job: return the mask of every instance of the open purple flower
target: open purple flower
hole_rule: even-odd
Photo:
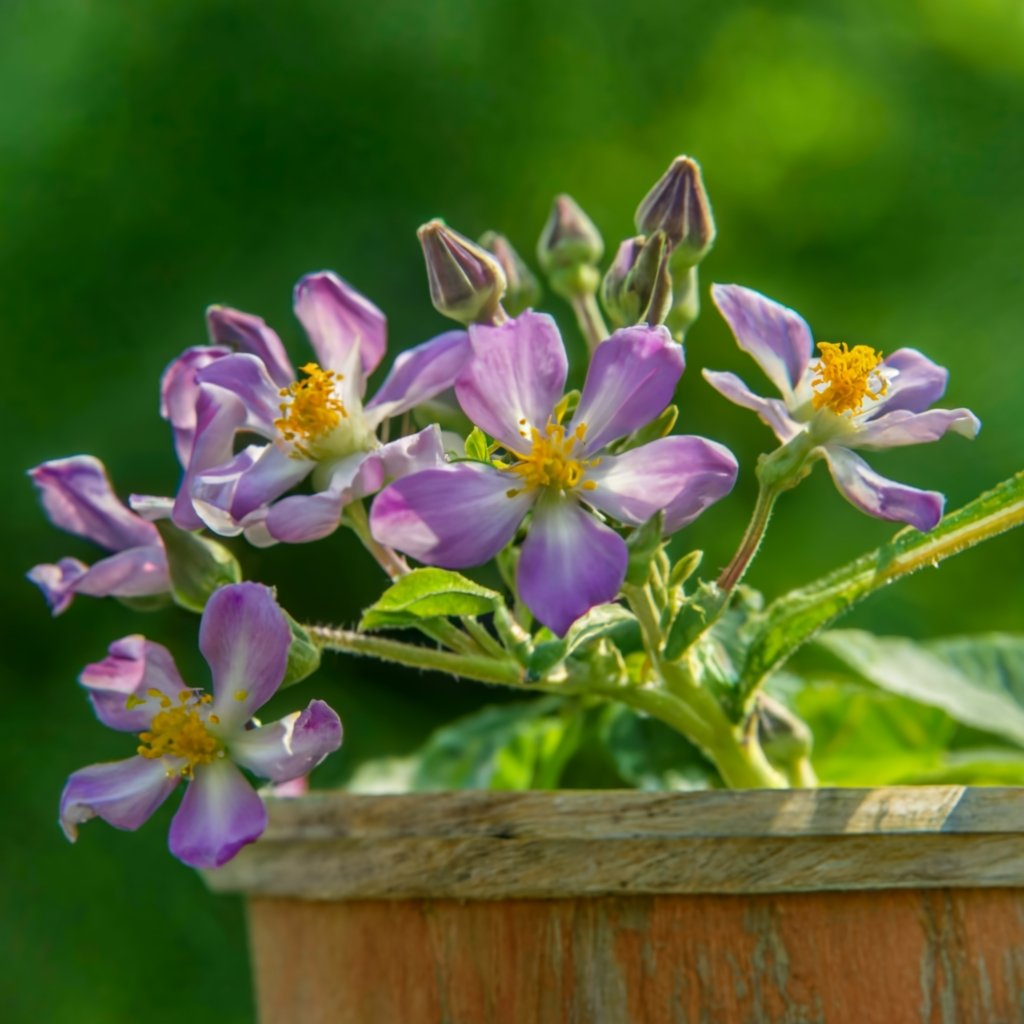
[[[91,456],[80,455],[44,463],[29,471],[50,520],[61,529],[94,542],[112,553],[90,567],[76,558],[63,558],[58,563],[36,565],[27,577],[41,589],[54,615],[58,615],[67,609],[76,593],[100,597],[138,598],[169,593],[170,585],[167,559],[163,543],[155,526],[128,509],[116,496],[102,462]]]
[[[949,373],[912,348],[901,348],[885,358],[867,346],[819,342],[819,359],[812,360],[813,340],[809,326],[798,313],[752,290],[734,285],[714,285],[713,299],[731,328],[740,348],[751,355],[782,395],[781,399],[756,396],[736,374],[704,370],[706,380],[729,400],[756,413],[784,444],[805,433],[827,464],[840,493],[857,508],[875,517],[908,523],[923,531],[933,529],[943,514],[944,496],[886,479],[872,470],[852,449],[875,450],[934,441],[951,431],[973,439],[981,426],[976,416],[967,409],[928,409],[944,393]]]
[[[167,649],[136,634],[113,643],[105,660],[87,667],[81,676],[99,720],[115,730],[139,734],[137,755],[127,760],[92,765],[71,774],[61,798],[60,822],[69,840],[76,840],[78,826],[96,816],[121,829],[135,830],[155,812],[181,780],[188,782],[184,797],[172,821],[169,838],[171,853],[193,867],[219,867],[243,846],[261,836],[266,824],[265,806],[237,766],[280,784],[305,775],[341,743],[342,731],[338,715],[322,701],[313,700],[305,710],[261,726],[251,716],[274,695],[285,675],[291,632],[269,589],[259,584],[243,583],[222,587],[210,598],[202,617],[199,643],[213,675],[213,695],[185,686]]]
[[[378,426],[451,386],[469,351],[465,331],[450,331],[401,354],[378,393],[364,405],[367,378],[384,357],[387,326],[382,312],[331,272],[322,272],[301,278],[295,290],[295,312],[306,331],[318,359],[294,371],[276,334],[259,318],[223,307],[210,308],[208,319],[217,354],[190,349],[165,375],[163,406],[171,420],[186,472],[173,509],[174,523],[187,530],[206,525],[223,536],[244,533],[253,543],[302,542],[322,538],[337,528],[344,505],[377,491],[385,482],[442,461],[443,450],[437,426],[382,444],[377,435]],[[258,435],[266,441],[234,452],[235,437],[241,432]],[[315,493],[279,498],[311,475]],[[245,351],[226,352],[228,345]]]
[[[498,327],[471,325],[469,332],[472,355],[455,388],[465,414],[504,448],[508,459],[494,465],[468,461],[415,473],[387,486],[375,500],[370,525],[376,539],[432,565],[457,568],[484,563],[511,541],[524,517],[532,510],[532,522],[519,559],[517,581],[520,595],[537,618],[560,635],[592,606],[616,599],[628,565],[626,543],[595,512],[635,527],[664,509],[666,532],[678,530],[731,490],[738,469],[732,454],[722,446],[694,435],[665,437],[617,455],[601,454],[608,445],[652,421],[665,408],[684,369],[683,352],[662,326],[620,329],[596,349],[578,405],[568,425],[562,423],[567,407],[562,397],[567,371],[566,352],[552,318],[529,311]]]

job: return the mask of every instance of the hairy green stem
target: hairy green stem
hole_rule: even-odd
[[[738,548],[729,564],[721,574],[717,582],[718,586],[723,593],[729,593],[739,582],[759,549],[769,523],[774,506],[779,494],[776,488],[762,484],[759,489],[754,511]]]

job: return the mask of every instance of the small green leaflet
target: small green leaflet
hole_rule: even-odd
[[[605,604],[593,608],[572,625],[564,638],[544,641],[537,644],[527,664],[528,675],[533,678],[540,678],[584,645],[614,632],[624,631],[636,627],[636,618],[627,610],[619,604]]]
[[[359,626],[361,630],[410,627],[428,619],[450,616],[475,616],[491,612],[502,603],[501,595],[455,572],[434,568],[421,568],[401,577],[364,613]]]
[[[209,597],[220,586],[242,581],[241,569],[233,554],[221,543],[175,527],[168,519],[154,523],[159,531],[167,554],[173,600],[182,607],[197,613],[202,612]]]

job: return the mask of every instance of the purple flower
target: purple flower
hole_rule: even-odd
[[[306,709],[264,726],[251,718],[277,691],[285,672],[292,634],[269,588],[245,582],[223,587],[210,598],[202,617],[199,643],[213,677],[213,695],[185,686],[167,649],[139,635],[126,637],[111,645],[107,659],[87,667],[81,675],[99,720],[115,730],[138,734],[137,755],[127,760],[92,765],[70,775],[61,799],[60,822],[69,840],[76,840],[78,826],[96,816],[121,829],[135,830],[149,818],[183,779],[188,785],[170,829],[169,843],[172,854],[193,867],[217,867],[262,834],[267,820],[263,803],[239,770],[238,764],[277,784],[304,776],[341,743],[341,724],[335,712],[322,701],[313,700]]]
[[[874,472],[852,449],[874,450],[935,441],[949,430],[973,439],[981,425],[969,409],[928,409],[944,393],[949,373],[915,350],[903,347],[885,358],[867,346],[819,342],[820,357],[812,361],[813,339],[808,325],[799,314],[750,289],[734,285],[714,285],[713,298],[742,349],[751,355],[782,395],[781,399],[761,397],[751,392],[740,378],[731,373],[704,370],[705,379],[731,402],[756,412],[784,444],[804,433],[827,463],[838,489],[855,507],[875,517],[908,523],[923,531],[933,529],[943,514],[944,496],[891,481]]]
[[[94,457],[82,455],[43,463],[29,471],[50,520],[61,529],[94,542],[113,553],[90,567],[75,558],[63,558],[58,563],[36,565],[27,577],[41,589],[55,617],[66,610],[75,594],[136,598],[168,593],[170,585],[166,552],[156,527],[128,509],[115,495],[103,464]]]
[[[592,606],[616,599],[628,564],[626,544],[595,512],[635,527],[663,509],[668,533],[683,527],[732,488],[738,466],[723,446],[699,437],[668,436],[617,455],[600,454],[607,446],[650,422],[665,408],[684,369],[683,352],[664,328],[635,327],[617,331],[596,349],[578,405],[568,425],[562,425],[567,405],[562,398],[567,369],[564,347],[552,318],[529,311],[498,327],[474,325],[469,328],[472,355],[455,388],[465,414],[504,448],[509,458],[494,465],[468,461],[415,473],[387,486],[376,499],[370,516],[374,537],[429,564],[457,568],[484,563],[511,541],[524,517],[532,510],[532,522],[521,552],[517,578],[519,593],[538,620],[560,634]]]
[[[214,347],[186,352],[165,374],[163,406],[174,427],[177,446],[186,470],[173,510],[173,522],[188,530],[206,525],[225,537],[244,533],[253,543],[300,542],[322,538],[337,528],[344,505],[377,491],[387,480],[442,462],[443,450],[437,426],[383,444],[376,435],[380,424],[450,387],[469,352],[465,331],[450,331],[401,354],[374,399],[363,404],[367,378],[385,354],[386,324],[383,313],[331,272],[306,275],[295,288],[295,313],[307,332],[318,360],[293,370],[275,333],[258,317],[216,306],[207,313]],[[315,493],[281,498],[289,489],[311,476]],[[234,452],[235,437],[243,431],[266,440]],[[244,351],[228,352],[227,344]]]

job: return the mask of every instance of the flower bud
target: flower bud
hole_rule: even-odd
[[[541,266],[548,275],[553,289],[565,297],[595,293],[600,276],[596,267],[603,253],[603,242],[596,226],[572,198],[563,194],[555,198],[551,213],[538,242],[537,256]]]
[[[446,226],[441,220],[435,219],[420,227],[417,232],[424,254],[433,306],[442,314],[461,323],[495,323],[504,319],[501,301],[506,289],[506,278],[501,266],[494,257],[469,239]]]
[[[666,172],[653,187],[637,208],[635,222],[638,230],[650,234],[657,230],[665,231],[675,261],[691,266],[699,263],[710,250],[715,238],[715,228],[710,205],[703,183],[699,165],[689,157],[681,156],[675,159]]]
[[[509,316],[515,316],[536,304],[541,296],[540,284],[535,276],[506,238],[502,235],[489,230],[479,240],[481,245],[492,254],[501,266],[506,278],[507,286],[503,304]]]
[[[641,235],[622,241],[602,281],[601,292],[602,303],[609,318],[617,328],[636,323],[640,312],[639,305],[634,294],[627,292],[626,281],[647,239]]]
[[[604,279],[602,299],[611,318],[619,327],[644,322],[653,325],[663,323],[672,305],[672,282],[668,266],[668,248],[665,233],[658,231],[648,239],[641,236],[624,241],[620,246],[615,259]]]

